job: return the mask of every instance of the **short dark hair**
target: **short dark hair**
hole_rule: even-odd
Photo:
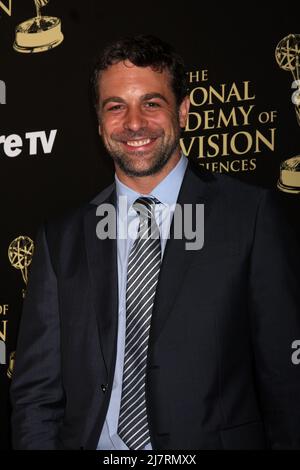
[[[115,41],[108,45],[97,60],[95,64],[91,79],[92,83],[94,104],[97,109],[99,99],[98,82],[102,71],[113,65],[123,61],[128,60],[136,66],[141,67],[150,67],[154,70],[161,72],[166,69],[170,74],[172,90],[173,90],[178,107],[187,95],[187,77],[184,63],[182,57],[175,51],[171,45],[152,35],[138,35],[136,36],[126,37]]]

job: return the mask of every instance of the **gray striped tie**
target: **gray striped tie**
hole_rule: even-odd
[[[134,243],[129,255],[127,271],[126,310],[126,327],[125,350],[121,404],[118,427],[118,433],[129,449],[138,450],[143,448],[150,440],[146,409],[145,388],[146,367],[148,342],[152,310],[161,261],[161,250],[159,232],[154,216],[155,203],[160,203],[155,198],[139,197],[132,206],[139,213],[140,219],[137,238]]]

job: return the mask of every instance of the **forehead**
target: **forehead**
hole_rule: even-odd
[[[126,62],[120,62],[111,66],[107,69],[101,72],[98,83],[99,96],[101,100],[108,98],[110,96],[125,96],[129,94],[143,95],[144,94],[154,92],[158,92],[167,95],[173,94],[170,73],[166,70],[158,71],[154,70],[150,67],[140,67],[136,66],[127,60]]]

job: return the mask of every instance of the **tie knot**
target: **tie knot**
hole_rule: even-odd
[[[150,218],[152,217],[155,206],[157,204],[160,202],[154,197],[138,197],[133,204],[133,207],[140,217],[145,218],[149,217]]]

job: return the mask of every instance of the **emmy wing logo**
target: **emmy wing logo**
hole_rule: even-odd
[[[17,26],[16,31],[15,41],[13,46],[16,51],[23,53],[34,53],[43,52],[52,49],[57,46],[63,41],[64,37],[61,31],[61,22],[59,18],[55,17],[41,15],[41,9],[48,4],[50,0],[34,0],[36,11],[36,16],[23,22]]]
[[[297,121],[300,127],[300,34],[290,34],[282,39],[278,44],[275,51],[275,58],[280,68],[284,70],[292,73],[293,79],[292,88],[296,89],[292,96],[292,101],[295,107]],[[289,193],[296,194],[300,194],[300,154],[288,159],[281,163],[280,170],[280,176],[277,185],[280,190]]]
[[[23,280],[26,286],[28,282],[28,268],[31,264],[34,250],[34,242],[27,236],[19,236],[10,243],[8,250],[8,257],[10,262],[13,267],[21,271]],[[24,299],[25,296],[25,291],[23,288],[22,293]]]

